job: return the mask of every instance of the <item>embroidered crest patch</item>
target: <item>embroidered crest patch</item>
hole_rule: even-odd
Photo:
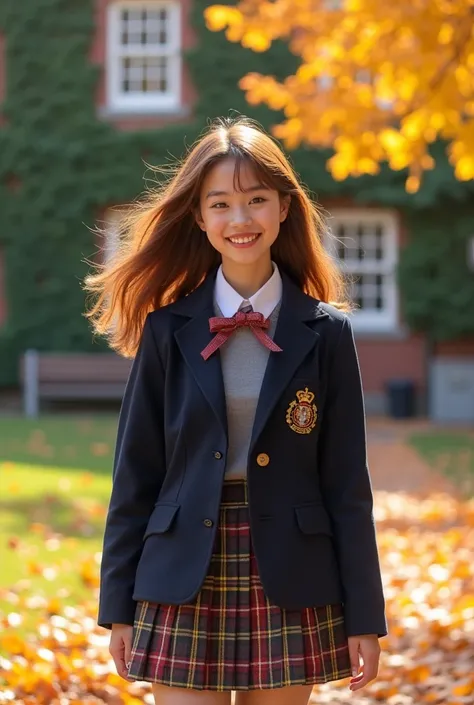
[[[290,404],[287,411],[286,418],[288,424],[293,431],[300,434],[309,434],[316,425],[317,415],[317,406],[313,403],[314,395],[306,386],[305,391],[301,390],[296,393],[298,401],[294,400]]]

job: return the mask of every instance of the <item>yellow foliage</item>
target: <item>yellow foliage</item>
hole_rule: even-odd
[[[282,110],[288,119],[273,129],[289,150],[304,142],[316,147],[332,146],[336,153],[328,162],[328,168],[337,181],[364,173],[376,173],[380,162],[387,161],[392,169],[408,168],[407,191],[418,191],[423,172],[436,166],[427,151],[428,145],[438,139],[446,140],[450,161],[459,180],[474,179],[474,34],[471,30],[474,22],[473,0],[441,0],[421,2],[419,11],[413,11],[413,0],[383,3],[378,0],[341,0],[340,4],[327,0],[240,0],[235,7],[216,5],[205,8],[205,19],[211,31],[226,31],[227,38],[259,52],[266,51],[275,39],[285,39],[302,62],[296,73],[281,82],[254,74],[250,83],[245,76],[240,83],[250,104],[264,103],[274,110]],[[375,139],[371,148],[360,142],[368,127]],[[295,120],[299,123],[298,131],[288,122]]]
[[[474,179],[474,155],[466,155],[459,158],[455,163],[455,172],[456,178],[462,181],[466,181]]]
[[[399,149],[404,149],[406,145],[406,140],[399,131],[392,128],[387,128],[380,132],[379,135],[380,142],[387,151],[395,151]]]
[[[362,692],[365,705],[403,705],[428,703],[432,705],[472,705],[474,697],[474,499],[463,503],[450,495],[435,494],[422,500],[403,493],[375,492],[375,505],[377,510],[378,540],[385,590],[389,635],[380,641],[382,650],[378,677]],[[36,594],[26,595],[24,587],[12,586],[2,596],[11,607],[4,616],[0,613],[0,691],[12,694],[6,702],[21,705],[135,705],[152,702],[150,685],[143,682],[129,683],[118,676],[108,650],[109,634],[97,626],[98,564],[92,557],[78,568],[90,587],[91,598],[86,605],[65,606],[62,598],[53,596],[38,603]],[[372,167],[365,160],[373,142],[372,132],[368,130],[358,145],[343,137],[339,137],[338,148],[344,157],[335,156],[334,170],[345,179],[348,158],[354,158],[359,170]],[[346,680],[329,684],[313,697],[315,701],[354,705],[354,699]],[[37,618],[35,632],[25,637],[18,635],[18,615],[34,612]],[[289,121],[295,135],[300,133],[301,123]]]
[[[236,9],[228,6],[220,5],[214,5],[214,6],[206,8],[205,13],[205,17],[208,28],[215,32],[223,29],[230,25],[234,25],[241,20],[241,15]]]
[[[411,193],[415,193],[419,190],[420,182],[420,178],[417,176],[413,175],[409,177],[408,176],[406,183],[406,188],[407,192]]]
[[[257,52],[263,52],[269,49],[271,43],[268,37],[266,37],[264,33],[257,31],[248,31],[243,34],[242,43],[243,46]]]

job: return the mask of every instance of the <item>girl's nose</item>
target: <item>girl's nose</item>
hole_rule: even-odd
[[[233,226],[239,226],[246,225],[250,223],[252,219],[250,214],[247,210],[241,209],[233,212],[231,220]]]

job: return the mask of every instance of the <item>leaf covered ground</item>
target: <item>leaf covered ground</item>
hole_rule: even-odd
[[[108,653],[108,632],[95,626],[101,537],[110,482],[98,459],[110,461],[110,451],[89,445],[87,452],[98,461],[93,473],[74,466],[29,464],[8,460],[0,464],[1,480],[0,550],[2,558],[0,588],[0,702],[30,705],[76,705],[83,704],[132,705],[153,703],[148,684],[128,684],[117,676]],[[342,703],[402,705],[429,703],[436,705],[474,704],[474,498],[456,499],[456,493],[435,492],[422,498],[402,492],[375,490],[375,500],[379,547],[385,584],[389,635],[381,640],[382,652],[378,679],[363,691],[352,695],[345,680],[314,688],[314,703],[337,705]],[[44,435],[40,447],[48,444]],[[88,442],[83,438],[82,454]]]

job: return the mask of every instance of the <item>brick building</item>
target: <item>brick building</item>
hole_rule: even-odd
[[[353,317],[369,414],[387,411],[387,383],[394,379],[409,379],[415,384],[418,413],[430,413],[433,417],[450,419],[474,420],[474,337],[429,345],[425,335],[411,331],[404,319],[397,280],[397,269],[401,253],[412,237],[401,209],[374,202],[358,203],[349,196],[321,197],[320,202],[330,214],[330,226],[340,242],[337,253],[342,265],[355,281],[354,297],[360,308]],[[198,40],[192,20],[193,0],[93,0],[94,32],[90,44],[89,61],[98,68],[95,99],[97,118],[120,131],[151,131],[171,125],[186,124],[192,119],[199,94],[185,56]],[[5,260],[0,249],[0,325],[5,325],[9,315]],[[9,91],[8,71],[6,65],[5,38],[0,40],[0,101],[4,100]],[[114,247],[114,211],[104,210],[109,233],[108,250]],[[440,362],[449,364],[443,371]]]

